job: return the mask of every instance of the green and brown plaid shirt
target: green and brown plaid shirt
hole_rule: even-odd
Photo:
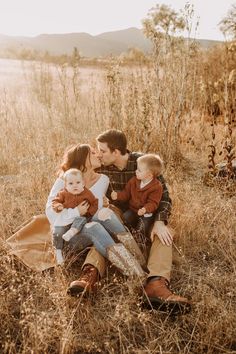
[[[113,165],[107,166],[102,166],[99,172],[100,172],[108,176],[110,180],[110,184],[108,189],[107,196],[111,200],[110,195],[113,190],[118,191],[123,190],[126,184],[135,174],[137,167],[137,158],[143,155],[143,154],[135,152],[129,152],[129,156],[128,161],[126,168],[121,171],[117,167]],[[155,216],[155,220],[160,220],[166,223],[170,215],[171,211],[171,201],[167,187],[164,179],[162,175],[157,177],[161,183],[163,188],[163,194],[158,208]],[[128,209],[128,203],[120,202],[116,201],[112,201],[113,204],[120,208],[124,211]]]

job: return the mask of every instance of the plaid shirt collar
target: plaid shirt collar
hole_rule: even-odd
[[[101,171],[107,171],[105,170],[112,171],[121,172],[130,171],[134,171],[136,170],[137,162],[137,158],[143,154],[135,152],[130,152],[128,149],[127,152],[129,154],[127,163],[126,167],[121,170],[116,166],[112,164],[112,165],[107,166],[103,166],[101,167]]]

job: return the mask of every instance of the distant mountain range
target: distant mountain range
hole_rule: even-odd
[[[87,33],[50,34],[44,34],[34,37],[11,37],[13,36],[0,35],[0,52],[6,51],[8,49],[16,50],[27,49],[36,50],[42,52],[48,51],[47,52],[53,55],[71,54],[75,46],[83,57],[103,57],[111,54],[118,55],[126,51],[131,48],[138,48],[145,52],[150,52],[152,47],[151,42],[144,35],[141,29],[135,28],[129,28],[123,30],[108,32],[93,36]],[[211,40],[198,40],[203,47],[209,47],[222,42]]]

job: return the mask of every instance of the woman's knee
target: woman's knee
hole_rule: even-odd
[[[99,237],[99,235],[103,235],[107,233],[106,229],[104,228],[102,224],[101,224],[97,221],[92,221],[88,223],[87,222],[83,229],[83,231],[87,236],[92,237]]]
[[[98,221],[102,221],[111,220],[111,219],[114,214],[112,210],[108,208],[103,207],[105,208],[101,208],[98,212],[97,215],[97,219]]]
[[[95,221],[91,221],[87,223],[86,223],[83,229],[85,230],[83,231],[89,231],[91,229],[95,229],[95,228],[99,229],[101,228],[101,224],[100,226],[99,222]]]
[[[111,236],[104,227],[100,223],[95,221],[91,221],[84,226],[84,229],[83,229],[87,237],[95,243],[98,242],[109,242],[113,241]]]

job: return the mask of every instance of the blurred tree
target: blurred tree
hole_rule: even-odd
[[[138,48],[134,47],[130,48],[129,48],[127,52],[123,52],[119,57],[119,59],[125,62],[136,63],[148,63],[148,58],[142,50]]]
[[[181,34],[186,29],[190,37],[191,27],[191,23],[193,15],[193,6],[187,3],[183,11],[177,12],[170,7],[165,5],[157,5],[149,11],[147,18],[143,20],[144,34],[153,42],[153,60],[154,72],[156,76],[155,86],[153,86],[153,95],[158,103],[158,110],[155,116],[155,124],[162,138],[163,145],[165,149],[164,157],[165,161],[177,161],[181,154],[179,142],[181,138],[181,124],[183,124],[187,113],[191,112],[195,102],[196,82],[196,75],[197,65],[196,67],[197,47],[189,40],[185,41]]]
[[[77,47],[75,47],[74,46],[72,55],[71,59],[71,63],[73,67],[74,66],[78,65],[81,58],[81,56],[80,55]]]
[[[231,8],[228,12],[226,16],[221,20],[219,24],[220,26],[220,30],[221,30],[223,34],[232,36],[235,40],[236,38],[236,4],[233,4]]]
[[[150,10],[148,14],[148,18],[143,20],[144,32],[146,36],[152,40],[156,38],[156,37],[160,37],[170,35],[174,35],[177,31],[181,31],[185,29],[186,24],[183,16],[182,16],[168,6],[164,5],[158,5]]]
[[[151,9],[148,13],[147,18],[143,20],[143,30],[146,37],[150,39],[153,43],[154,47],[154,52],[155,56],[158,60],[162,57],[167,55],[175,48],[179,45],[176,45],[181,39],[175,36],[178,32],[182,32],[186,27],[187,25],[185,17],[181,14],[174,11],[171,7],[164,5],[157,5]],[[163,59],[166,60],[166,58]]]

